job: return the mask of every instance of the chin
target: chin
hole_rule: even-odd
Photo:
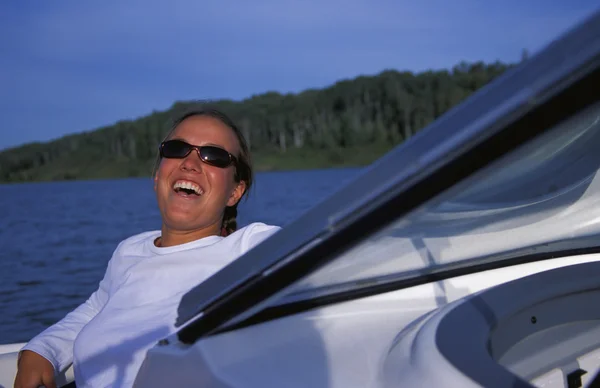
[[[189,217],[170,217],[165,223],[170,229],[183,231],[190,230],[201,229],[202,225],[198,223],[198,218],[194,219]]]

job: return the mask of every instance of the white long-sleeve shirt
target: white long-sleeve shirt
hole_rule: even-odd
[[[160,231],[145,232],[128,238],[119,244],[109,262],[105,275],[96,291],[82,304],[64,318],[35,337],[23,348],[37,353],[49,360],[57,371],[61,371],[73,363],[77,387],[127,387],[131,386],[148,349],[155,345],[158,340],[176,331],[174,325],[177,315],[177,308],[182,295],[281,228],[254,222],[226,237],[212,236],[181,245],[162,248],[154,246],[154,240],[160,235]]]

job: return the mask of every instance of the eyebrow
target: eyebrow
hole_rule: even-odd
[[[214,146],[219,147],[224,149],[226,148],[222,145],[214,143],[205,143],[201,145],[204,146]],[[181,137],[175,136],[176,137],[172,137],[171,140],[178,140],[191,144],[189,141]],[[194,145],[196,145],[195,143]]]
[[[205,143],[200,146],[214,146],[222,149],[233,155],[235,154],[231,152],[226,148],[226,147],[220,144],[212,143],[208,142],[210,143]],[[189,144],[191,144],[189,141],[181,137],[177,136],[173,137],[172,136],[171,140],[178,140],[183,141]]]
[[[225,149],[226,151],[226,149],[223,145],[212,143],[206,143],[202,145],[209,146],[213,146]]]

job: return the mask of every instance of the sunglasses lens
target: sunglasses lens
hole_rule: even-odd
[[[231,162],[231,160],[228,152],[223,149],[217,147],[209,146],[202,147],[200,152],[202,160],[207,163],[215,166],[224,168],[228,166]]]
[[[192,147],[188,144],[182,141],[176,140],[171,140],[163,143],[161,150],[163,157],[170,158],[182,158],[186,156],[190,151]]]
[[[201,146],[200,149],[200,156],[203,162],[218,167],[224,168],[230,165],[232,161],[232,159],[227,151],[221,148],[212,146]],[[186,142],[179,140],[170,140],[163,143],[161,147],[161,155],[166,158],[185,158],[194,147]]]

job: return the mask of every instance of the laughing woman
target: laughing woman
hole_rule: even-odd
[[[35,337],[24,347],[19,359],[15,387],[55,387],[54,375],[73,363],[76,385],[86,387],[131,386],[147,351],[161,338],[174,332],[178,304],[183,294],[277,231],[278,227],[255,222],[236,231],[237,205],[252,184],[253,176],[247,144],[240,131],[226,115],[214,109],[200,109],[187,113],[179,118],[161,146],[154,177],[154,187],[162,219],[162,230],[145,232],[122,241],[115,250],[97,290],[86,301],[58,322]]]

